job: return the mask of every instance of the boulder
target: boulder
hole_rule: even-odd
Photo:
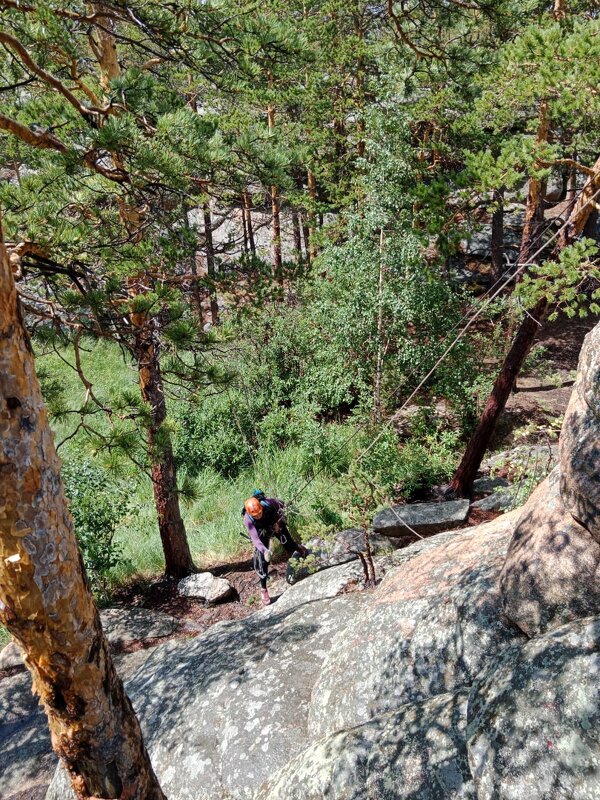
[[[516,516],[512,513],[484,525],[431,540],[435,546],[424,548],[425,542],[400,552],[413,556],[397,567],[388,572],[368,603],[360,608],[350,623],[334,637],[313,690],[309,718],[309,732],[312,737],[318,737],[359,724],[408,703],[419,702],[436,695],[451,692],[471,683],[485,664],[521,636],[515,628],[504,623],[498,585],[498,579]]]
[[[600,619],[594,618],[571,623],[533,640],[509,652],[501,664],[491,668],[472,689],[468,710],[468,757],[479,800],[521,800],[526,797],[544,800],[585,800],[600,797],[600,629]]]
[[[583,526],[578,523],[565,508],[559,489],[559,475],[556,469],[536,490],[523,508],[513,535],[501,576],[501,585],[504,612],[510,620],[529,636],[534,636],[572,620],[597,613],[600,609],[600,545]]]
[[[323,600],[312,600],[287,609],[274,604],[244,620],[218,623],[193,640],[174,640],[156,647],[140,671],[125,685],[139,717],[152,762],[167,797],[171,800],[250,800],[263,782],[305,746],[311,693],[336,631],[345,627],[370,595],[354,593]],[[64,773],[58,769],[48,793],[47,800],[67,800],[73,796]],[[357,565],[346,565],[320,574],[287,591],[285,596],[332,571]]]
[[[596,326],[586,337],[581,352],[577,379],[565,416],[559,444],[560,464],[560,487],[565,507],[590,533],[600,544],[600,482],[598,468],[598,461],[600,454],[600,326]]]
[[[208,604],[218,603],[232,596],[234,589],[227,579],[216,577],[209,572],[204,572],[191,575],[181,580],[178,585],[178,592],[180,595],[202,599]]]
[[[469,511],[469,500],[457,500],[448,502],[430,503],[423,503],[400,506],[393,506],[378,513],[373,520],[373,528],[375,532],[393,538],[404,537],[414,531],[419,535],[426,536],[458,527],[466,522]]]
[[[15,641],[10,641],[0,652],[0,670],[10,669],[18,667],[25,667],[22,651],[21,649]]]
[[[473,494],[489,494],[500,488],[505,488],[509,486],[509,482],[504,478],[497,476],[486,476],[475,479],[473,483]]]
[[[465,742],[467,693],[459,692],[455,694],[444,694],[427,701],[403,707],[395,712],[384,714],[350,730],[337,732],[311,745],[265,783],[257,795],[255,800],[322,800],[326,798],[349,800],[454,800],[475,800],[474,785],[469,771]]]
[[[546,475],[558,464],[559,456],[558,444],[550,444],[540,445],[525,444],[517,446],[510,450],[494,454],[485,460],[481,466],[481,470],[493,472],[502,469],[517,473],[519,477],[533,477],[541,472]]]
[[[103,630],[110,644],[114,647],[120,647],[134,641],[164,638],[175,632],[179,626],[179,621],[170,615],[142,608],[130,607],[115,607],[102,610],[100,614]]]
[[[358,553],[366,552],[365,534],[362,529],[347,529],[338,533],[331,539],[316,538],[306,542],[306,546],[317,559],[319,568],[325,568],[349,562],[358,558]],[[390,539],[379,534],[371,533],[370,538],[371,551],[373,555],[381,555],[392,552],[394,547]]]
[[[514,505],[517,498],[515,490],[501,490],[495,492],[472,503],[472,507],[486,511],[504,511],[508,510]]]
[[[47,785],[56,767],[57,759],[51,749],[50,738],[46,717],[31,689],[31,677],[28,671],[0,681],[0,797],[7,800],[18,793],[32,792],[37,787]]]
[[[301,585],[296,584],[292,586],[286,585],[286,591],[278,598],[276,603],[268,608],[265,613],[275,613],[280,614],[283,610],[290,611],[303,605],[336,597],[341,594],[346,592],[353,586],[357,587],[364,578],[362,567],[354,561],[337,567],[316,572],[310,575],[310,580],[303,581]]]

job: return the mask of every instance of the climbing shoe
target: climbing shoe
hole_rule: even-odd
[[[271,600],[268,589],[261,589],[261,597],[262,601],[265,606],[269,605],[271,602]]]

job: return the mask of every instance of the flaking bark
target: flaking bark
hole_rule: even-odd
[[[38,694],[47,714],[53,747],[68,772],[77,798],[127,798],[131,800],[165,800],[144,747],[139,724],[113,665],[85,574],[62,486],[59,463],[35,371],[33,355],[19,309],[16,290],[5,247],[0,240],[0,619],[23,648],[27,667],[32,674],[34,691]]]

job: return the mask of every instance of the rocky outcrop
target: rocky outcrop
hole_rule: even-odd
[[[501,578],[504,610],[508,618],[530,637],[597,611],[600,603],[600,481],[599,477],[600,435],[600,326],[596,326],[586,337],[581,353],[578,375],[562,428],[559,449],[560,457],[558,467],[534,493],[524,506],[513,536]]]
[[[600,797],[600,689],[598,678],[600,671],[600,618],[591,618],[571,623],[509,651],[499,665],[492,665],[472,689],[469,699],[467,739],[468,755],[478,800],[520,800],[525,797],[553,800],[583,800]]]
[[[169,800],[524,800],[589,800],[600,796],[600,636],[599,553],[593,506],[594,439],[598,432],[591,417],[583,418],[593,406],[589,383],[596,385],[595,370],[585,361],[576,389],[587,405],[573,404],[575,438],[564,428],[559,469],[540,486],[525,507],[479,527],[441,533],[375,560],[380,584],[371,592],[356,592],[362,569],[355,561],[314,574],[285,592],[275,604],[242,621],[220,623],[191,641],[179,640],[159,645],[126,685],[139,716],[154,767]],[[73,797],[62,772],[58,771],[47,800],[67,800]],[[585,359],[600,358],[600,341],[595,355],[585,352]],[[585,346],[595,348],[593,336]]]
[[[523,768],[524,738],[540,743],[547,696],[556,725],[550,740],[566,755],[570,745],[586,769],[599,752],[586,725],[595,725],[598,706],[593,648],[600,649],[597,620],[557,631],[532,641],[504,618],[498,580],[518,514],[517,510],[476,528],[444,533],[376,560],[381,583],[374,592],[352,592],[362,573],[356,561],[317,573],[285,592],[276,604],[242,621],[220,623],[193,640],[178,640],[159,645],[126,685],[139,716],[155,769],[170,800],[317,800],[327,797],[355,800],[469,800],[555,796],[526,791],[536,776]],[[59,770],[48,794],[49,800],[73,798],[64,776]],[[557,759],[551,779],[572,787],[572,767]],[[505,783],[510,792],[489,795],[489,787]],[[576,682],[576,669],[589,671],[590,681]],[[581,741],[574,736],[578,713],[582,726]],[[527,751],[531,764],[535,763],[534,743]],[[590,767],[582,785],[592,786]],[[567,662],[568,649],[576,657],[571,668]],[[574,791],[571,798],[595,796]],[[510,731],[521,731],[512,741]]]
[[[347,800],[392,800],[399,797],[423,800],[474,800],[475,794],[464,742],[467,720],[467,692],[458,692],[454,694],[443,694],[426,701],[405,706],[395,711],[375,717],[363,725],[335,733],[313,744],[263,785],[255,800],[322,800],[329,797]]]
[[[579,524],[565,508],[559,488],[559,476],[556,469],[534,492],[522,511],[511,542],[501,578],[504,611],[508,618],[530,637],[570,621],[596,613],[600,606],[600,545],[583,526]]]
[[[559,445],[560,465],[560,489],[565,507],[572,516],[585,527],[596,540],[600,543],[600,481],[599,477],[600,461],[600,326],[596,326],[585,338],[580,357],[577,380],[566,412]]]
[[[461,526],[466,522],[469,511],[469,500],[456,500],[447,502],[433,503],[422,503],[407,505],[397,505],[383,510],[376,515],[373,521],[373,528],[376,533],[389,537],[398,538],[410,535],[413,531],[422,536],[427,536]]]
[[[503,623],[497,578],[503,563],[514,520],[512,513],[484,526],[436,538],[436,547],[428,548],[421,543],[410,548],[410,557],[403,566],[389,571],[369,602],[359,609],[351,621],[333,640],[314,687],[309,715],[309,734],[316,737],[359,724],[404,704],[422,701],[432,696],[453,691],[472,682],[487,661],[496,656],[519,635]]]

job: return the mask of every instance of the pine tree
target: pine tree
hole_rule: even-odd
[[[180,40],[186,25],[191,38],[199,31],[173,11],[145,7],[132,15],[98,3],[88,15],[77,7],[12,6],[3,15],[4,68],[15,84],[0,116],[0,128],[12,136],[3,142],[5,163],[15,164],[12,182],[2,190],[13,261],[19,265],[20,289],[29,313],[46,321],[46,336],[57,330],[74,350],[73,359],[83,381],[77,349],[82,334],[116,341],[137,365],[141,402],[128,395],[111,408],[96,397],[90,385],[80,426],[100,439],[100,431],[87,424],[86,413],[104,411],[111,422],[110,432],[98,444],[111,452],[120,447],[135,455],[135,443],[124,421],[137,422],[148,443],[143,461],[152,479],[167,574],[180,577],[194,569],[179,506],[179,491],[167,417],[165,380],[173,378],[188,385],[207,381],[199,358],[207,342],[182,297],[182,282],[197,280],[183,271],[195,252],[195,235],[181,218],[199,193],[193,180],[202,167],[207,142],[214,132],[214,124],[192,111],[181,88],[181,72],[189,58]],[[166,354],[170,363],[169,375],[162,369]],[[182,348],[195,357],[178,355]]]
[[[84,570],[61,482],[60,470],[28,338],[6,249],[0,235],[0,456],[0,619],[24,649],[25,662],[32,675],[34,691],[39,695],[47,715],[54,748],[66,769],[78,799],[127,797],[137,800],[165,800],[142,740],[140,726],[114,666]]]

